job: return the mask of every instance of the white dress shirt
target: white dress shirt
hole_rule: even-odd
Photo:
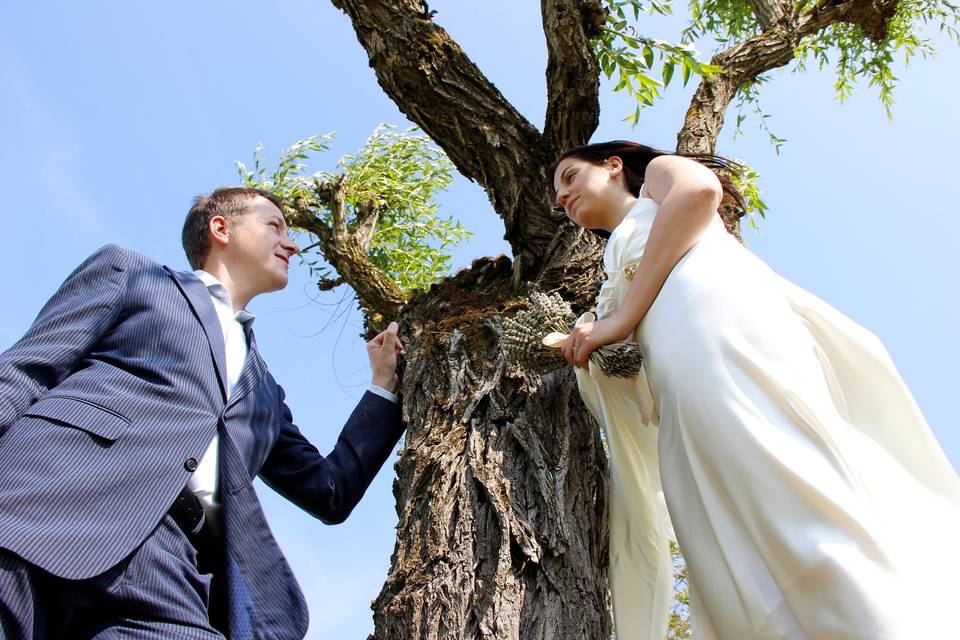
[[[248,345],[244,328],[244,324],[252,324],[254,316],[245,310],[235,311],[228,291],[214,276],[202,270],[195,270],[194,273],[207,287],[219,321],[222,335],[224,335],[227,384],[227,398],[229,399],[240,376],[248,353]],[[215,434],[187,483],[188,488],[198,497],[204,509],[207,522],[215,534],[218,530],[220,505],[217,492],[219,482],[218,463],[218,451],[219,437]],[[384,388],[371,384],[368,390],[393,402],[399,402],[397,396]]]
[[[202,270],[195,270],[195,274],[207,287],[220,324],[221,332],[224,337],[227,384],[227,398],[229,399],[240,376],[248,353],[248,346],[243,324],[254,320],[254,316],[243,309],[235,313],[228,291],[214,276]],[[205,511],[208,524],[216,532],[219,521],[220,506],[217,493],[218,485],[218,451],[219,437],[215,434],[201,458],[187,485],[199,499]]]

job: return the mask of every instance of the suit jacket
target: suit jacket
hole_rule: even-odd
[[[278,492],[327,524],[344,521],[403,433],[398,405],[367,391],[352,414],[331,453],[325,457],[301,435],[284,400],[284,394],[253,347],[238,382],[227,402],[224,340],[207,288],[191,273],[174,271],[124,248],[108,244],[81,264],[47,303],[25,336],[0,356],[0,546],[51,573],[71,580],[94,576],[117,564],[143,541],[167,511],[215,434],[220,433],[221,533],[230,569],[254,601],[251,623],[259,637],[303,637],[308,619],[302,595],[267,525],[251,482],[257,475]]]

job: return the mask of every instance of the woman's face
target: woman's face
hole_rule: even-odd
[[[557,202],[564,207],[566,215],[576,224],[589,229],[612,229],[619,220],[614,220],[625,191],[622,181],[622,161],[617,157],[609,158],[600,165],[578,158],[570,157],[562,160],[557,167],[554,176],[554,184]]]

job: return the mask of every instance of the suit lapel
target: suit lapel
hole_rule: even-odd
[[[266,372],[267,368],[265,363],[259,354],[252,329],[247,331],[248,345],[248,354],[239,378],[229,398],[228,407],[236,403],[240,400],[253,388],[260,382]]]
[[[187,300],[190,306],[200,323],[206,335],[214,362],[218,382],[223,398],[227,398],[225,342],[217,315],[210,297],[209,291],[202,281],[191,273],[175,271],[164,265],[165,270],[169,273]]]

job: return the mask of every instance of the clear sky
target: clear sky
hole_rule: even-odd
[[[193,196],[237,181],[234,160],[248,161],[261,140],[270,159],[293,141],[315,133],[337,131],[335,147],[319,157],[314,169],[330,169],[341,154],[356,150],[379,123],[408,124],[381,91],[346,18],[327,2],[302,0],[133,3],[108,0],[92,4],[57,1],[8,4],[0,30],[0,172],[5,182],[0,292],[0,349],[17,339],[68,272],[100,245],[117,242],[177,268],[187,268],[178,242],[182,220]],[[862,85],[846,105],[836,103],[830,73],[775,73],[761,95],[771,129],[787,141],[778,157],[753,119],[746,120],[743,136],[722,135],[718,152],[748,161],[759,171],[770,213],[760,232],[745,230],[746,243],[778,272],[820,296],[881,336],[955,467],[960,466],[957,413],[960,310],[956,261],[960,246],[955,187],[960,124],[955,77],[960,51],[940,38],[940,56],[901,69],[893,121],[887,119],[874,91]],[[288,395],[297,423],[322,451],[329,449],[369,378],[356,307],[345,290],[319,295],[295,263],[287,290],[253,301],[259,346]],[[260,492],[274,530],[304,588],[311,611],[311,638],[364,638],[372,629],[369,606],[386,576],[397,521],[391,489],[394,473],[388,464],[346,524],[330,528],[289,506],[265,488]],[[539,2],[431,0],[436,18],[527,118],[539,127],[543,121],[545,44],[539,28]],[[593,139],[629,138],[672,149],[691,93],[677,87],[633,129],[621,120],[632,108],[623,98],[605,95],[601,127]],[[442,197],[443,213],[457,215],[476,236],[454,254],[457,268],[479,256],[503,253],[502,226],[479,187],[461,179]],[[648,34],[670,38],[657,21]]]

